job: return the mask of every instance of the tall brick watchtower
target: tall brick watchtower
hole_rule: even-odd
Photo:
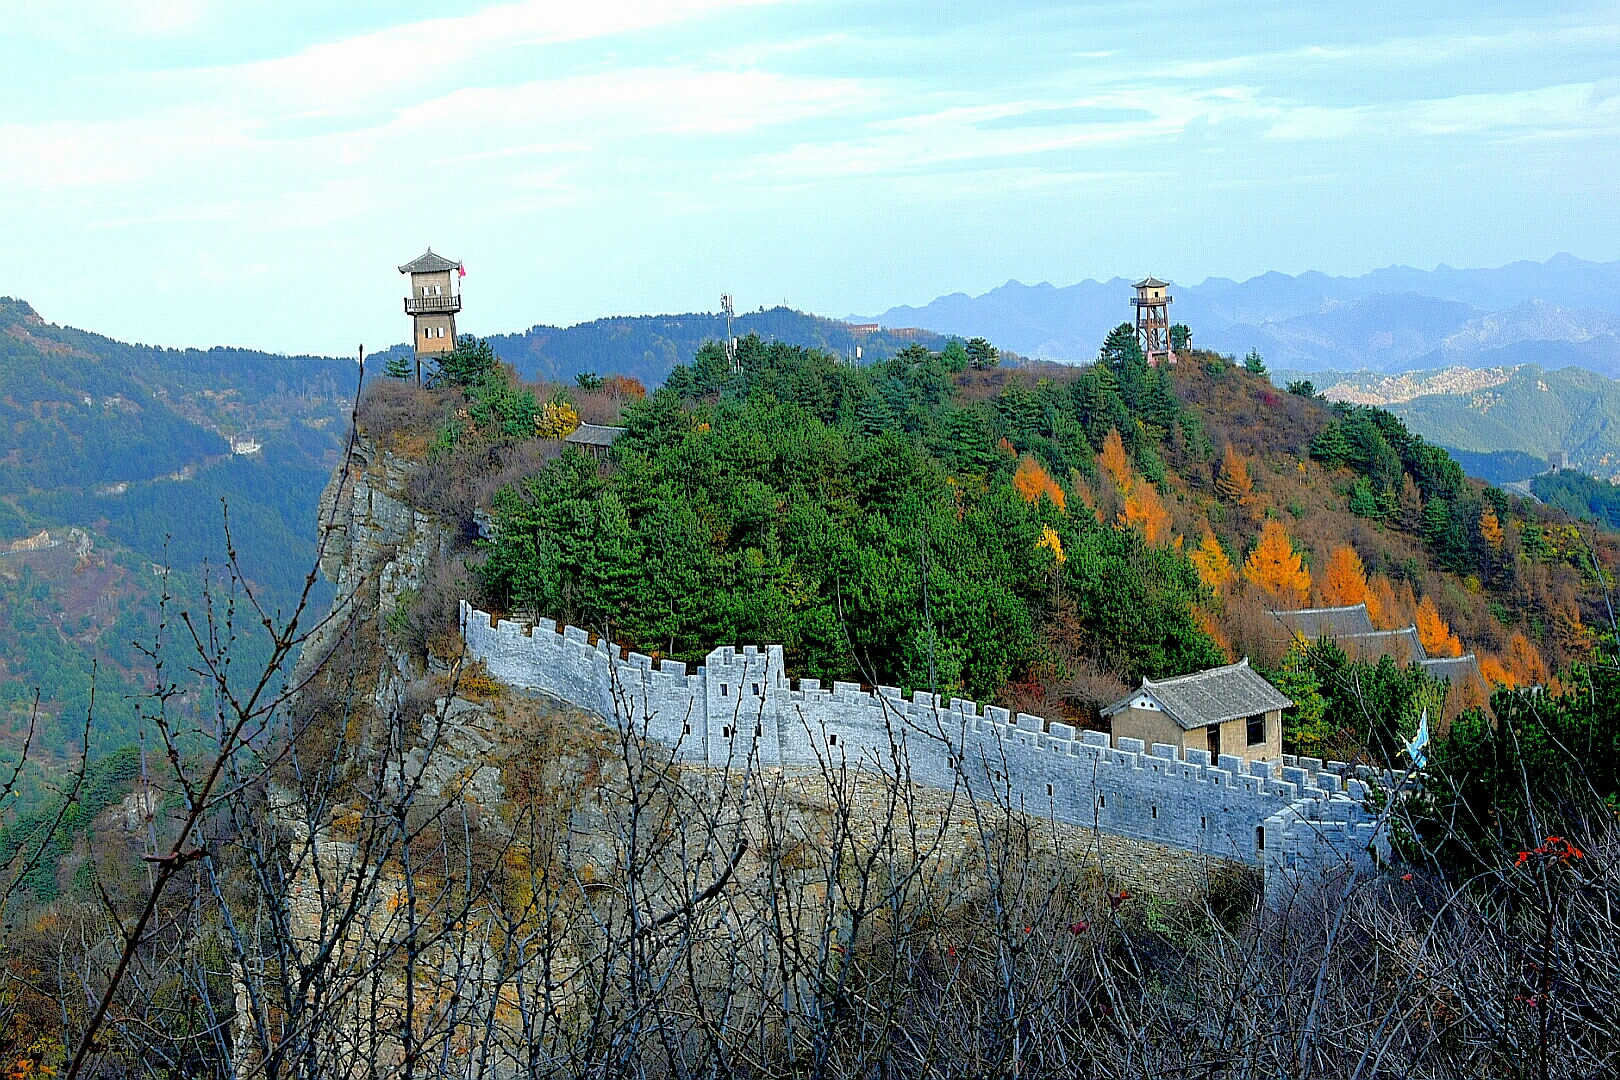
[[[421,379],[421,362],[424,357],[431,358],[453,351],[456,343],[455,315],[461,308],[461,297],[458,290],[459,279],[464,273],[461,263],[436,254],[429,248],[425,254],[398,268],[400,273],[410,275],[410,292],[404,301],[404,311],[413,317],[413,340],[417,379]]]
[[[1162,361],[1168,365],[1174,365],[1176,358],[1170,344],[1168,305],[1174,301],[1167,291],[1169,284],[1150,276],[1134,284],[1136,295],[1131,301],[1136,310],[1136,328],[1141,348],[1149,364],[1156,365]]]

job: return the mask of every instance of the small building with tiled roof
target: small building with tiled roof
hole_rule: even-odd
[[[1391,630],[1336,635],[1332,638],[1349,659],[1375,663],[1384,656],[1388,656],[1401,666],[1424,662],[1429,658],[1414,625]]]
[[[1145,745],[1165,744],[1185,749],[1208,751],[1213,762],[1224,754],[1248,760],[1277,760],[1281,754],[1281,712],[1294,702],[1251,668],[1246,657],[1238,663],[1164,680],[1143,679],[1139,688],[1100,712],[1109,720],[1115,746],[1120,738],[1140,739]]]
[[[625,427],[586,424],[582,423],[564,439],[565,443],[578,447],[598,457],[604,454],[625,431]]]
[[[1348,634],[1374,633],[1375,629],[1365,603],[1355,605],[1284,610],[1273,610],[1268,612],[1283,624],[1293,637],[1311,644],[1323,637],[1335,638]]]
[[[436,253],[429,247],[424,254],[398,267],[400,274],[421,274],[444,273],[458,269],[461,264]]]

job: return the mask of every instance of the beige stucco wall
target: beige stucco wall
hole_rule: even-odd
[[[1120,737],[1139,739],[1149,748],[1156,743],[1178,746],[1184,749],[1209,750],[1208,728],[1185,730],[1167,714],[1156,710],[1128,708],[1115,715],[1111,721],[1111,735],[1116,748]],[[1280,729],[1280,711],[1274,710],[1266,713],[1266,740],[1252,746],[1247,743],[1247,719],[1241,718],[1221,724],[1219,753],[1234,755],[1246,760],[1277,760],[1281,754]]]
[[[415,315],[414,320],[415,348],[417,352],[424,355],[449,352],[455,348],[456,335],[454,315],[445,314]],[[429,336],[429,329],[440,327],[444,328],[444,336]]]
[[[448,296],[452,294],[451,288],[452,284],[450,270],[432,273],[412,273],[411,279],[412,296],[418,298],[430,295],[437,295]],[[428,291],[435,286],[441,291],[435,294]]]

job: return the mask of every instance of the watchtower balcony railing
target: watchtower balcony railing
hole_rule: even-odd
[[[461,311],[461,297],[457,295],[442,296],[408,297],[404,298],[404,309],[407,314],[455,313]]]
[[[1169,296],[1161,297],[1135,297],[1131,298],[1130,302],[1132,306],[1143,307],[1154,307],[1168,304],[1173,302],[1173,298]]]

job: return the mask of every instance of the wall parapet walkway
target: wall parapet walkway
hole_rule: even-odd
[[[1263,868],[1268,890],[1314,871],[1369,870],[1388,853],[1387,839],[1368,798],[1373,786],[1391,781],[1364,768],[1284,754],[1277,762],[1255,762],[1123,738],[1113,747],[1107,734],[959,698],[943,701],[921,690],[907,700],[898,688],[836,681],[826,689],[815,678],[788,679],[781,647],[717,647],[694,672],[683,663],[623,651],[577,627],[542,619],[533,627],[492,616],[462,601],[461,627],[469,658],[485,663],[492,677],[518,688],[543,691],[670,746],[675,759],[717,767],[811,768],[845,764],[904,776],[912,782],[949,789],[961,785],[1035,815]]]

